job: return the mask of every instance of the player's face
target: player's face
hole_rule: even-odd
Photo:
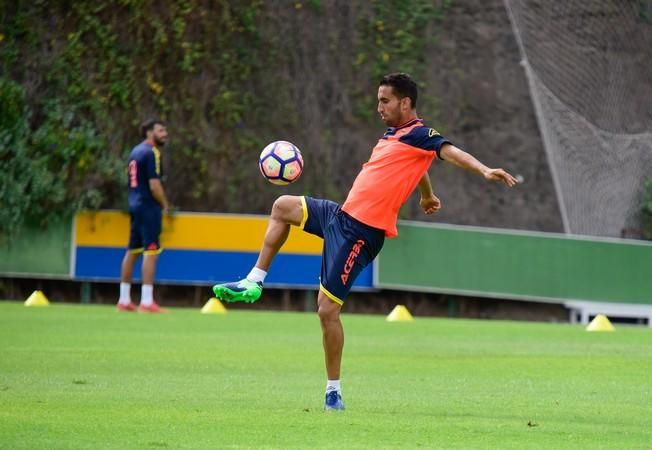
[[[411,102],[408,97],[400,98],[395,95],[391,86],[385,85],[380,85],[378,91],[378,103],[377,110],[385,124],[390,127],[396,127],[408,121],[411,108]]]
[[[155,144],[155,145],[160,146],[164,146],[168,139],[168,133],[166,127],[160,124],[156,124],[151,132],[151,138]]]

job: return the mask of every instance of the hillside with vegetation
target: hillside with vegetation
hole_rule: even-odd
[[[489,166],[501,166],[524,177],[525,183],[512,190],[492,185],[442,162],[434,165],[430,173],[444,209],[430,218],[420,212],[416,198],[404,206],[400,217],[460,224],[561,232],[559,213],[518,50],[502,1],[407,0],[377,1],[313,0],[304,1],[104,0],[71,2],[67,0],[20,2],[0,0],[0,164],[3,175],[0,185],[0,228],[5,232],[20,228],[25,221],[43,224],[82,208],[126,208],[126,155],[139,140],[137,126],[145,117],[158,116],[168,122],[171,139],[164,153],[164,181],[174,206],[185,211],[267,213],[274,198],[283,193],[305,194],[342,201],[384,127],[375,110],[377,84],[383,74],[396,71],[410,72],[420,83],[419,115],[458,145],[476,155]],[[292,141],[304,152],[305,172],[296,184],[282,188],[266,183],[257,170],[258,153],[268,142],[281,139]]]

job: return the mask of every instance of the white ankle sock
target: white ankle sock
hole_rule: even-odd
[[[246,278],[251,281],[258,282],[264,282],[267,272],[263,270],[256,267],[253,267],[250,272],[247,276]]]
[[[340,382],[339,378],[338,380],[327,380],[326,391],[327,392],[334,390],[339,392],[341,389]]]
[[[140,304],[144,306],[148,306],[152,304],[153,302],[153,285],[147,285],[143,284],[142,286],[141,293],[141,300]]]
[[[130,303],[131,301],[130,290],[131,285],[128,283],[121,282],[120,285],[120,292],[119,303],[125,305]]]

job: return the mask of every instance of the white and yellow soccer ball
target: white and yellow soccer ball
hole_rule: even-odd
[[[303,158],[299,149],[291,143],[286,141],[275,141],[266,146],[260,154],[259,163],[260,170],[264,177],[271,183],[278,185],[287,185],[297,180],[301,175],[303,168]]]

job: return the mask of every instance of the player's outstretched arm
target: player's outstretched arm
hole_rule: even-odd
[[[441,203],[439,199],[433,192],[432,187],[428,173],[427,171],[421,178],[418,185],[421,194],[420,205],[426,214],[432,214],[438,211],[441,207]]]
[[[518,183],[517,179],[501,168],[494,169],[487,167],[470,154],[458,148],[451,144],[444,144],[441,149],[441,157],[446,161],[466,170],[479,174],[488,181],[501,181],[511,188]]]

